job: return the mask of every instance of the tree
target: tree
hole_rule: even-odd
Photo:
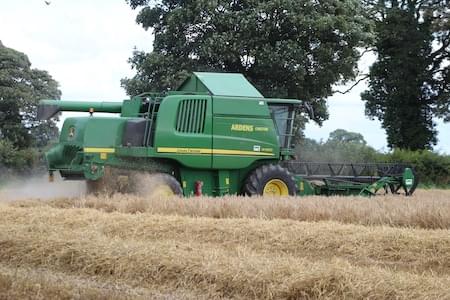
[[[354,132],[350,132],[343,129],[337,129],[329,134],[328,138],[325,142],[321,141],[318,142],[314,140],[306,138],[302,140],[300,144],[296,146],[296,154],[300,160],[304,161],[317,162],[346,163],[373,163],[383,159],[382,155],[373,148],[368,146],[362,134]]]
[[[448,1],[426,0],[380,0],[366,2],[372,8],[376,22],[375,30],[377,35],[375,46],[378,58],[370,70],[369,89],[362,94],[362,98],[366,103],[366,115],[380,120],[387,134],[388,146],[392,148],[401,148],[413,150],[422,149],[430,149],[437,141],[434,117],[441,117],[446,121],[450,121],[449,107],[450,103],[450,27],[448,22],[449,10]]]
[[[133,9],[141,8],[136,21],[146,29],[152,28],[155,36],[152,52],[135,51],[129,62],[138,73],[132,78],[123,79],[122,84],[128,94],[133,95],[146,91],[172,89],[191,71],[225,71],[243,73],[266,97],[282,97],[302,99],[311,103],[315,111],[316,121],[320,124],[328,117],[325,99],[332,94],[332,85],[354,79],[357,74],[357,63],[359,59],[358,47],[365,45],[371,39],[370,24],[362,15],[362,8],[358,0],[325,0],[321,1],[307,0],[203,0],[193,1],[171,0],[154,1],[144,0],[126,0]]]
[[[61,94],[58,88],[58,83],[45,71],[31,68],[31,63],[26,55],[13,49],[5,47],[0,41],[0,138],[9,142],[15,149],[22,149],[33,146],[40,147],[46,145],[48,141],[57,137],[58,131],[54,120],[46,121],[41,121],[37,120],[36,115],[38,101],[43,98],[50,98],[59,99]]]
[[[338,143],[351,143],[363,145],[366,145],[367,143],[364,138],[362,134],[354,132],[350,132],[343,129],[336,129],[336,130],[330,133],[329,136],[327,143],[335,144]]]

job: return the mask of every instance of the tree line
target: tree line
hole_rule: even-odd
[[[140,10],[136,21],[145,29],[151,28],[155,37],[152,52],[135,51],[130,62],[137,73],[134,77],[122,79],[122,85],[130,95],[150,90],[161,90],[173,88],[190,71],[226,71],[243,73],[267,97],[293,98],[302,99],[314,107],[316,123],[321,124],[328,118],[326,99],[334,93],[333,86],[367,78],[369,87],[361,96],[365,104],[367,117],[380,120],[386,132],[388,147],[413,150],[430,149],[437,143],[436,117],[450,122],[450,9],[448,0],[264,0],[225,0],[201,1],[167,0],[158,1],[142,0],[127,0],[131,8]],[[368,74],[360,74],[357,65],[362,53],[373,52],[377,58]],[[299,118],[296,123],[298,129],[302,129],[306,118]]]
[[[314,122],[322,124],[329,116],[325,99],[336,92],[336,86],[367,80],[368,88],[361,95],[368,117],[380,120],[385,131],[389,149],[431,150],[437,142],[436,118],[450,122],[450,11],[449,0],[250,0],[201,0],[195,1],[173,0],[127,0],[128,6],[139,11],[136,21],[143,28],[152,30],[154,37],[153,49],[149,52],[135,50],[129,61],[137,75],[122,80],[121,84],[130,96],[147,91],[161,91],[173,89],[192,71],[238,72],[243,74],[267,97],[303,99],[314,108]],[[56,120],[36,121],[36,102],[42,98],[60,98],[58,84],[46,71],[33,69],[27,55],[0,44],[0,166],[31,166],[40,161],[37,153],[57,136]],[[366,75],[357,68],[361,57],[370,53],[377,59]],[[300,137],[306,122],[310,121],[303,112],[296,120],[296,129]]]

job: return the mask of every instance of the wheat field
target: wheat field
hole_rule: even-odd
[[[418,190],[413,197],[391,196],[380,196],[372,198],[350,197],[256,198],[227,197],[223,198],[194,198],[148,199],[127,195],[42,199],[11,199],[0,194],[0,255],[0,299],[290,299],[450,299],[450,191],[438,190]]]

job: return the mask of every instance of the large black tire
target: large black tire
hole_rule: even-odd
[[[152,174],[142,174],[135,177],[137,182],[136,187],[136,193],[139,195],[151,198],[158,197],[183,196],[183,190],[178,180],[171,175],[164,173],[154,173]]]
[[[243,187],[243,194],[248,196],[267,195],[276,196],[274,195],[285,196],[296,196],[296,186],[295,181],[291,173],[287,169],[283,168],[279,165],[263,165],[263,166],[256,168],[248,177]]]
[[[146,197],[158,197],[178,195],[182,195],[183,191],[179,182],[174,177],[169,174],[163,173],[149,173],[137,171],[105,168],[105,175],[100,179],[95,181],[89,180],[86,182],[88,194],[101,195],[111,195],[116,193],[131,194],[135,194]]]

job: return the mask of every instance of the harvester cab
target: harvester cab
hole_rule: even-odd
[[[342,183],[333,183],[333,173],[321,179],[329,186],[340,186],[335,189],[315,185],[303,176],[295,173],[295,162],[289,161],[293,156],[292,142],[295,114],[302,101],[291,99],[267,99],[239,73],[206,73],[196,72],[187,78],[177,90],[165,93],[145,93],[120,102],[98,102],[41,100],[37,116],[48,119],[61,111],[89,112],[88,116],[66,118],[62,127],[59,142],[46,153],[49,173],[59,172],[64,179],[79,179],[86,180],[89,190],[100,192],[104,190],[121,192],[138,191],[146,195],[207,195],[218,196],[228,194],[263,195],[283,195],[332,194],[341,192]],[[364,190],[374,192],[373,184],[386,177],[377,189],[392,187],[392,192],[398,192],[402,186],[409,195],[412,189],[405,186],[402,175],[384,174],[370,174],[371,179],[364,183],[346,184],[346,191]],[[120,117],[96,116],[95,112],[120,114]]]

